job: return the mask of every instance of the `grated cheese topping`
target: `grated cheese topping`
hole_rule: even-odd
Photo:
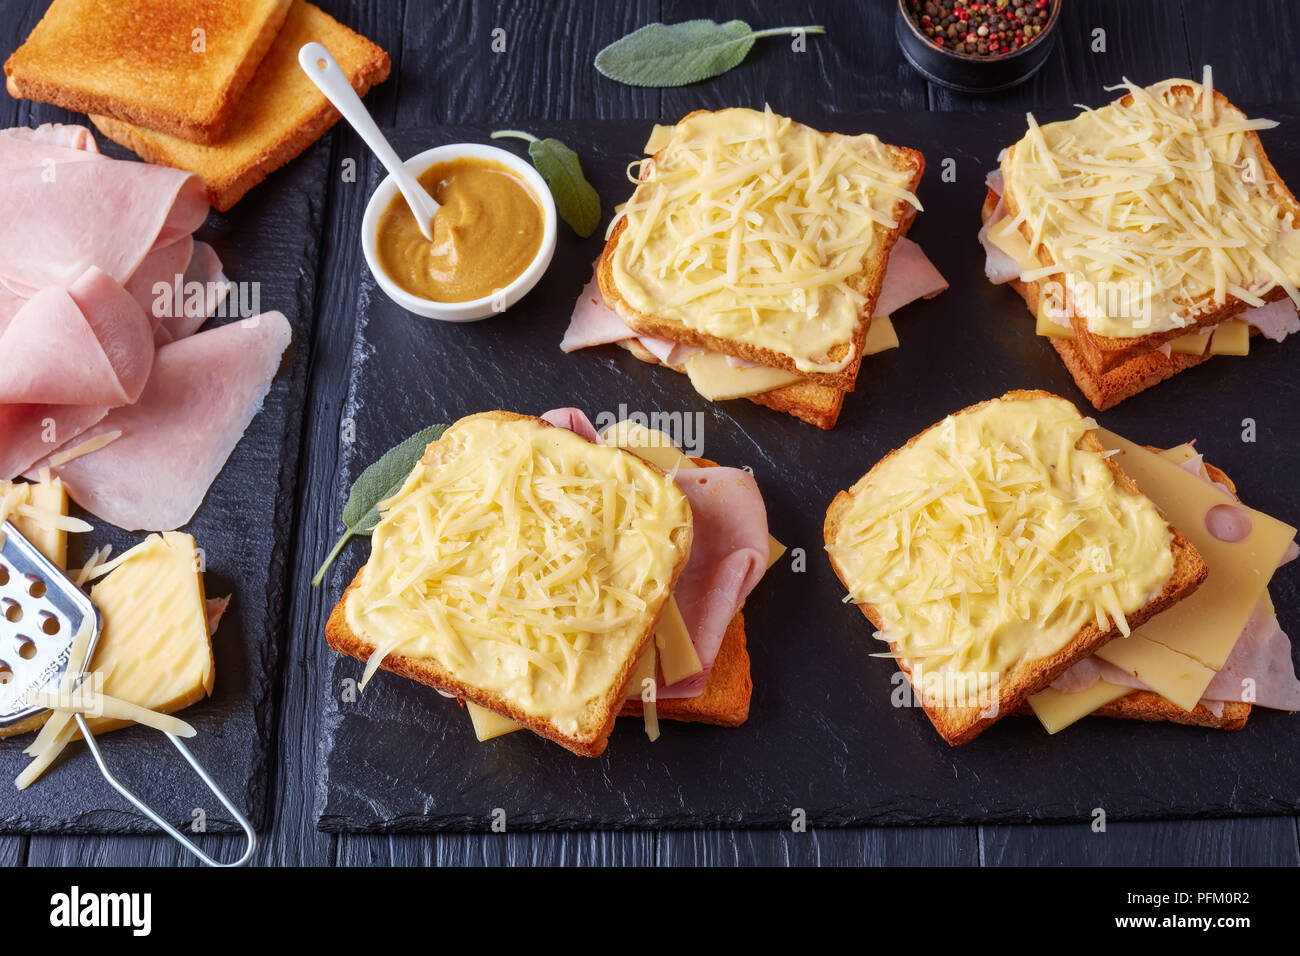
[[[1021,273],[1025,281],[1061,275],[1073,307],[1093,333],[1119,339],[1186,327],[1234,298],[1256,307],[1279,286],[1300,306],[1300,232],[1292,206],[1278,202],[1286,188],[1269,174],[1270,167],[1252,132],[1277,126],[1272,120],[1253,120],[1215,96],[1208,66],[1203,83],[1173,78],[1143,89],[1126,80],[1118,87],[1131,102],[1118,101],[1070,120],[1040,127],[1029,114],[1029,130],[1004,161],[1005,185],[1016,213],[990,230],[999,238],[1021,231],[1034,261],[1044,249],[1052,264]]]
[[[848,583],[852,600],[874,605],[883,621],[883,634],[915,673],[918,662],[929,674],[1004,675],[1018,663],[1051,656],[1089,622],[1129,634],[1125,618],[1159,592],[1173,571],[1172,532],[1150,499],[1119,489],[1101,453],[1075,446],[1096,425],[1063,399],[1042,397],[1025,400],[1000,399],[951,415],[882,463],[853,489],[853,501],[828,549]]]
[[[369,662],[375,668],[387,654],[434,661],[457,679],[530,715],[554,722],[564,733],[577,733],[593,703],[606,697],[631,660],[647,627],[668,598],[675,570],[689,551],[691,515],[685,496],[670,478],[630,453],[592,444],[574,433],[527,420],[506,421],[473,417],[461,420],[428,450],[397,494],[382,505],[383,516],[373,535],[372,553],[345,608],[350,628],[377,649]]]
[[[777,352],[806,372],[838,372],[853,362],[853,339],[865,316],[862,270],[909,207],[922,208],[908,188],[914,172],[873,135],[825,134],[776,114],[745,109],[728,109],[690,117],[677,124],[657,157],[643,161],[641,181],[623,212],[627,227],[613,254],[612,273],[619,292],[636,311],[677,321],[696,332]]]

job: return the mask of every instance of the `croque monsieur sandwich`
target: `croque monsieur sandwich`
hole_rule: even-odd
[[[1084,395],[1101,411],[1215,355],[1246,356],[1256,332],[1278,341],[1300,328],[1296,307],[1300,304],[1300,207],[1267,158],[1257,133],[1277,123],[1250,119],[1213,88],[1208,66],[1202,83],[1173,78],[1143,89],[1125,81],[1121,99],[1068,121],[1039,126],[1028,114],[1029,132],[1000,156],[1000,168],[989,175],[980,238],[987,252],[986,273],[994,283],[1010,283],[1036,316],[1038,334],[1049,338]]]
[[[633,195],[614,219],[592,279],[581,295],[561,346],[566,351],[617,342],[640,359],[686,374],[697,391],[710,401],[744,397],[829,430],[836,422],[846,393],[853,391],[862,357],[898,345],[889,314],[917,298],[935,296],[948,286],[917,246],[903,238],[921,205],[914,195],[925,165],[921,152],[885,144],[871,134],[824,133],[772,112],[735,108],[691,113],[674,127],[654,129]]]
[[[919,702],[947,743],[963,745],[1006,714],[1032,711],[1052,734],[1089,714],[1240,729],[1253,705],[1300,710],[1300,692],[1287,639],[1273,615],[1266,588],[1276,567],[1295,556],[1295,528],[1241,505],[1225,475],[1205,465],[1189,445],[1158,453],[1100,429],[1066,400],[1044,392],[1017,391],[952,414],[888,455],[831,504],[825,520],[826,545],[833,567],[907,681],[903,703]]]
[[[661,432],[621,421],[598,435],[581,411],[560,408],[539,419],[498,410],[462,418],[431,444],[398,493],[383,503],[369,559],[338,602],[326,626],[327,641],[335,650],[367,662],[362,687],[380,666],[466,702],[480,741],[523,727],[583,756],[600,756],[619,713],[643,714],[653,740],[659,717],[735,726],[746,720],[752,686],[741,605],[781,548],[768,535],[764,504],[750,473],[684,457]]]

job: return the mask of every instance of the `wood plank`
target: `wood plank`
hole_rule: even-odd
[[[651,865],[655,862],[656,834],[646,831],[594,832],[476,834],[400,835],[385,836],[350,834],[339,835],[336,866],[535,866]]]
[[[823,866],[868,865],[877,866],[900,865],[975,866],[979,860],[976,827],[897,828],[843,830],[829,829],[795,833],[784,830],[679,831],[660,834],[658,863],[667,866],[747,866],[758,865]]]
[[[742,106],[760,109],[769,103],[775,111],[798,117],[802,111],[852,111],[926,108],[926,82],[907,65],[892,36],[891,4],[810,2],[776,4],[739,0],[710,4],[707,13],[701,13],[698,4],[679,0],[666,0],[662,20],[672,23],[705,15],[719,21],[740,18],[756,30],[785,26],[824,25],[826,36],[806,36],[806,52],[792,52],[790,37],[760,38],[743,63],[723,76],[685,87],[664,89],[662,93],[661,117],[674,122],[692,110]]]
[[[658,0],[594,4],[577,0],[522,0],[508,4],[445,2],[407,6],[402,23],[402,54],[401,95],[395,121],[400,125],[470,122],[499,117],[502,126],[538,119],[657,117],[659,91],[623,86],[602,77],[593,66],[594,53],[603,46],[642,24],[659,18]],[[493,50],[495,40],[505,45],[501,53]]]
[[[1183,0],[1183,19],[1194,78],[1199,78],[1202,64],[1210,64],[1214,71],[1215,86],[1240,105],[1300,101],[1300,77],[1295,68],[1295,51],[1300,43],[1300,24],[1296,21],[1294,4],[1267,2],[1225,4],[1216,0]]]
[[[28,838],[20,836],[6,836],[0,838],[0,867],[11,867],[22,866],[26,864]]]
[[[1069,0],[1063,7],[1057,31],[1057,48],[1038,74],[1019,86],[998,94],[974,95],[959,93],[931,84],[931,109],[969,111],[1066,107],[1074,103],[1101,105],[1113,98],[1102,87],[1118,83],[1124,75],[1143,86],[1173,76],[1188,76],[1193,68],[1181,22],[1181,6],[1174,3],[1135,3],[1112,0]],[[1092,52],[1094,30],[1104,30],[1105,52]]]
[[[1087,824],[981,827],[981,865],[1232,866],[1295,866],[1300,864],[1300,845],[1295,817],[1259,817],[1230,819],[1111,823],[1103,833],[1094,833]]]

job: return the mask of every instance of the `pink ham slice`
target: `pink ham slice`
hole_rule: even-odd
[[[1271,340],[1281,342],[1287,335],[1300,332],[1300,315],[1294,302],[1287,297],[1259,307],[1254,307],[1246,310],[1239,316]]]
[[[902,236],[895,245],[889,257],[886,274],[874,310],[875,316],[889,316],[899,309],[919,299],[933,298],[948,288],[948,283],[930,261],[917,243]]]
[[[197,176],[167,167],[109,159],[86,150],[66,148],[11,136],[0,137],[0,224],[0,279],[12,287],[38,289],[51,285],[70,286],[89,266],[97,266],[120,283],[130,278],[150,251],[192,233],[204,221],[209,207],[202,182]]]
[[[110,408],[103,406],[44,405],[19,404],[15,405],[0,405],[0,464],[0,478],[15,478],[29,470],[33,464],[79,436],[106,416]]]
[[[583,289],[575,305],[570,324],[561,342],[561,351],[568,352],[604,344],[610,344],[636,335],[614,311],[605,305],[594,270],[592,277]]]
[[[48,123],[35,128],[18,127],[0,130],[0,135],[17,139],[57,146],[94,153],[98,153],[98,149],[90,130],[85,126]]]
[[[138,403],[113,410],[84,437],[111,430],[121,430],[122,436],[101,449],[53,469],[64,481],[72,497],[86,510],[113,525],[131,531],[160,531],[176,529],[189,521],[260,406],[291,337],[290,325],[281,313],[270,312],[177,341],[159,349],[149,381]]]
[[[719,467],[680,470],[674,478],[691,504],[694,532],[691,552],[673,593],[704,669],[701,673],[656,691],[660,699],[692,698],[702,693],[729,624],[768,567],[769,544],[765,505],[752,475],[740,469]],[[599,444],[600,439],[584,413],[574,407],[549,411],[541,417],[553,425],[566,428]]]
[[[196,241],[193,246],[193,254],[183,274],[182,298],[182,308],[163,319],[163,326],[173,339],[184,338],[196,332],[209,317],[216,313],[229,294],[231,285],[224,273],[222,265],[214,249],[206,242]],[[199,283],[203,293],[201,299],[193,299],[189,292],[193,283]]]
[[[134,402],[141,394],[153,363],[153,327],[135,299],[107,274],[92,265],[68,289],[45,287],[29,300],[10,321],[0,341],[0,355],[7,357],[0,369],[0,403],[96,405],[116,406]]]
[[[1300,683],[1295,672],[1290,641],[1273,613],[1261,603],[1256,609],[1222,669],[1218,671],[1204,694],[1203,701],[1240,701],[1252,695],[1246,693],[1247,681],[1253,682],[1253,703],[1263,707],[1292,711],[1300,710]]]

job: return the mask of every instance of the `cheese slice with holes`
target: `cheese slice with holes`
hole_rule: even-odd
[[[1199,699],[1215,670],[1221,669],[1296,533],[1297,529],[1268,515],[1242,505],[1224,491],[1185,471],[1173,462],[1101,428],[1097,432],[1103,447],[1120,450],[1116,461],[1179,530],[1192,542],[1210,569],[1208,578],[1193,594],[1143,624],[1133,633],[1200,662],[1210,672],[1192,702]],[[1206,524],[1210,510],[1221,507],[1233,509],[1249,521],[1249,532],[1241,541],[1229,542],[1213,536]]]

